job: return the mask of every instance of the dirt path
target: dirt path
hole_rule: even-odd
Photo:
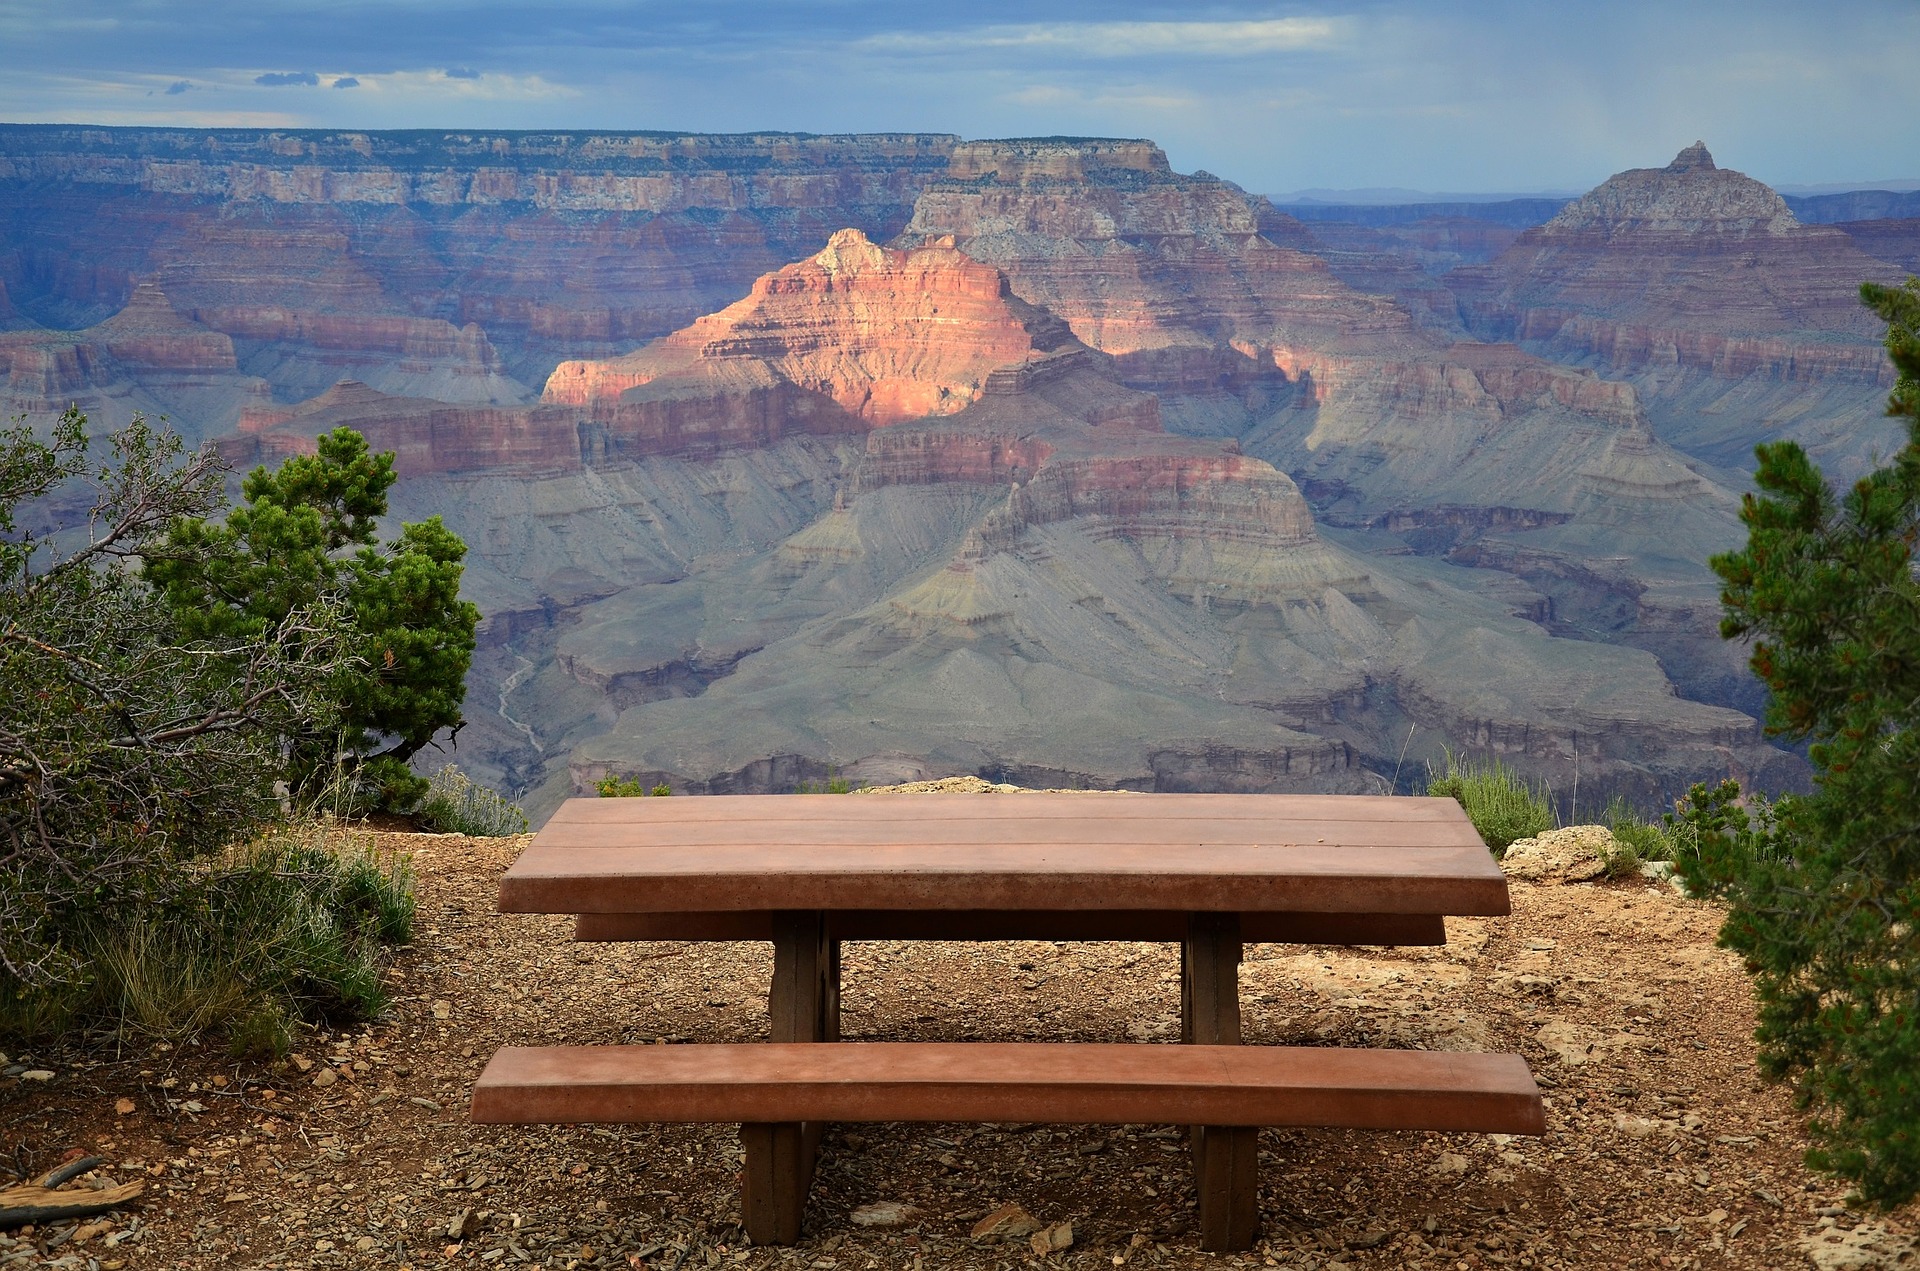
[[[422,896],[417,941],[395,968],[396,1010],[373,1028],[313,1037],[296,1060],[271,1070],[193,1048],[106,1059],[57,1052],[12,1057],[0,1082],[0,1149],[20,1172],[40,1171],[73,1149],[107,1156],[102,1178],[149,1180],[145,1204],[108,1221],[0,1238],[0,1268],[533,1266],[699,1268],[1002,1267],[1042,1261],[1022,1244],[980,1245],[967,1233],[981,1215],[1015,1200],[1044,1222],[1072,1221],[1073,1247],[1046,1260],[1069,1266],[1360,1268],[1805,1267],[1898,1265],[1912,1213],[1883,1230],[1841,1209],[1841,1189],[1804,1171],[1802,1134],[1785,1094],[1755,1081],[1747,984],[1731,957],[1712,946],[1718,915],[1658,884],[1514,884],[1512,918],[1453,922],[1445,950],[1365,951],[1250,945],[1243,980],[1250,1042],[1519,1049],[1547,1087],[1550,1133],[1542,1140],[1420,1133],[1262,1132],[1264,1239],[1251,1256],[1196,1254],[1187,1163],[1177,1131],[1152,1127],[901,1126],[840,1128],[830,1133],[800,1249],[746,1249],[736,1228],[738,1141],[733,1127],[509,1128],[466,1124],[466,1086],[498,1044],[752,1039],[764,1035],[769,955],[761,945],[571,946],[567,920],[494,914],[493,886],[519,841],[385,835],[384,843],[416,853]],[[1168,1040],[1177,1036],[1178,951],[1162,944],[860,945],[846,949],[845,1034],[870,1038]],[[890,1199],[925,1211],[919,1223],[891,1230],[853,1225],[852,1210]]]

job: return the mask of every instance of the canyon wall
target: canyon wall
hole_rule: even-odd
[[[1765,744],[1740,650],[1717,639],[1717,586],[1704,560],[1739,539],[1736,492],[1682,412],[1742,439],[1812,393],[1829,423],[1884,388],[1873,333],[1833,297],[1870,234],[1800,225],[1771,192],[1693,159],[1592,195],[1526,232],[1472,217],[1368,227],[1305,222],[1217,177],[1177,173],[1149,140],[856,136],[0,128],[0,404],[42,417],[75,400],[108,424],[137,409],[166,414],[242,467],[309,449],[320,431],[349,425],[397,456],[396,514],[440,514],[471,545],[466,588],[486,614],[457,761],[543,809],[612,770],[690,790],[777,790],[834,773],[876,780],[969,770],[1030,781],[1172,789],[1380,789],[1451,747],[1657,804],[1696,780],[1733,771],[1779,787],[1798,779],[1798,761]],[[1735,295],[1705,274],[1736,265],[1762,284]]]

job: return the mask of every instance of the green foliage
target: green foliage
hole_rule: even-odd
[[[474,782],[456,766],[448,765],[433,773],[428,780],[428,790],[415,814],[417,820],[430,830],[463,834],[475,837],[505,837],[526,832],[530,824],[524,810],[495,791]]]
[[[1670,861],[1674,854],[1674,834],[1667,825],[1650,822],[1640,817],[1622,797],[1615,796],[1602,812],[1600,822],[1612,834],[1617,846],[1607,857],[1607,875],[1613,878],[1633,877],[1644,863]]]
[[[154,545],[177,518],[206,515],[221,503],[221,470],[210,451],[184,457],[179,439],[138,419],[110,438],[106,459],[92,458],[84,416],[70,409],[44,440],[24,425],[0,431],[0,702],[0,955],[0,1009],[20,1006],[39,991],[85,980],[88,954],[76,935],[92,915],[135,913],[172,895],[180,869],[278,816],[281,739],[303,721],[329,720],[328,687],[339,665],[336,614],[323,604],[283,615],[269,640],[190,635],[125,565]]]
[[[1785,441],[1759,446],[1755,493],[1742,506],[1748,545],[1711,562],[1723,581],[1723,635],[1755,639],[1751,666],[1770,688],[1769,733],[1810,743],[1815,792],[1767,806],[1743,805],[1736,785],[1693,788],[1674,821],[1688,836],[1675,864],[1691,891],[1727,903],[1722,943],[1742,954],[1755,978],[1761,1068],[1768,1077],[1794,1080],[1798,1099],[1812,1113],[1813,1164],[1852,1180],[1867,1202],[1897,1206],[1920,1192],[1920,589],[1912,550],[1920,534],[1920,279],[1899,289],[1863,285],[1863,300],[1890,323],[1886,344],[1900,376],[1887,413],[1907,420],[1907,444],[1885,465],[1838,494],[1799,446]]]
[[[122,915],[89,914],[72,935],[91,972],[86,980],[40,991],[0,1011],[0,1033],[31,1037],[78,1024],[101,1024],[121,1032],[168,1039],[220,1035],[236,1053],[284,1054],[300,1023],[348,1023],[377,1015],[389,1002],[380,978],[387,948],[410,938],[414,913],[412,873],[405,860],[381,860],[365,843],[328,843],[317,828],[279,831],[221,861],[197,867],[169,900]]]
[[[241,1049],[281,1050],[300,1021],[360,1019],[383,1008],[379,950],[408,936],[413,906],[408,870],[304,835],[262,831],[280,822],[286,757],[306,741],[352,731],[341,712],[394,684],[365,685],[367,637],[445,610],[447,578],[406,559],[355,562],[360,625],[354,628],[339,595],[321,587],[293,588],[274,560],[189,555],[216,543],[206,521],[225,507],[223,471],[211,450],[186,455],[178,438],[136,417],[95,459],[83,415],[70,409],[44,436],[23,425],[0,430],[0,718],[0,1034],[40,1037],[76,1025],[173,1036],[220,1032]],[[202,611],[160,600],[136,563],[164,561],[276,597],[252,610],[221,600]],[[319,528],[318,543],[344,543],[369,532],[378,480],[348,481],[327,506],[279,509]],[[457,561],[457,552],[431,542],[408,554]],[[288,486],[339,477],[324,466]]]
[[[605,798],[628,797],[666,797],[672,794],[670,786],[663,783],[646,788],[638,777],[621,778],[608,774],[599,781],[596,788],[599,796]]]
[[[1443,775],[1429,775],[1427,794],[1438,797],[1452,797],[1459,802],[1491,851],[1499,857],[1513,842],[1537,835],[1556,826],[1549,794],[1544,787],[1536,788],[1497,759],[1484,763],[1460,757],[1447,750]]]
[[[458,596],[465,545],[435,518],[402,527],[397,539],[377,543],[376,528],[395,478],[391,453],[372,454],[359,434],[345,427],[318,438],[316,454],[290,457],[274,472],[256,468],[242,483],[243,502],[219,524],[202,517],[181,517],[145,560],[144,572],[189,638],[272,639],[288,615],[328,602],[341,608],[349,663],[343,663],[332,687],[336,711],[291,737],[287,778],[297,798],[312,804],[325,792],[347,792],[347,811],[367,807],[406,810],[426,794],[426,784],[406,764],[442,730],[458,731],[479,614]]]
[[[804,794],[848,794],[859,788],[845,778],[830,772],[828,777],[822,782],[803,781],[795,787],[795,793]]]

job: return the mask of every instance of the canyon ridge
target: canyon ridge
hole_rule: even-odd
[[[1445,752],[1502,760],[1590,807],[1617,793],[1648,809],[1721,775],[1778,790],[1804,781],[1805,764],[1763,737],[1744,648],[1720,641],[1718,587],[1705,561],[1745,539],[1737,514],[1755,441],[1792,436],[1841,476],[1859,472],[1900,441],[1881,413],[1892,374],[1856,288],[1920,269],[1920,220],[1814,221],[1696,145],[1512,223],[1469,207],[1398,224],[1301,216],[1208,173],[1179,174],[1148,140],[850,136],[192,130],[0,125],[0,411],[41,421],[76,402],[102,431],[143,410],[246,468],[310,448],[319,432],[348,425],[398,456],[397,516],[440,515],[470,546],[466,591],[486,615],[453,761],[542,812],[611,773],[690,792],[787,790],[833,777],[874,784],[967,772],[1022,784],[1197,790],[1376,790],[1412,787]]]

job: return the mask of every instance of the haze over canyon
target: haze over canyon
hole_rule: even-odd
[[[298,452],[342,424],[398,455],[397,515],[440,514],[470,545],[466,592],[486,614],[455,761],[543,811],[611,771],[687,792],[785,790],[832,775],[874,783],[968,772],[1025,783],[1203,790],[1377,790],[1411,783],[1443,750],[1501,759],[1588,802],[1615,791],[1648,806],[1722,774],[1775,789],[1803,781],[1803,763],[1763,738],[1745,648],[1720,641],[1718,588],[1705,560],[1745,540],[1736,514],[1755,442],[1792,436],[1842,479],[1899,444],[1882,411],[1893,376],[1857,286],[1920,271],[1920,209],[1898,195],[1788,201],[1693,145],[1558,206],[1478,205],[1404,217],[1369,209],[1284,208],[1208,173],[1177,174],[1152,141],[1063,138],[979,142],[932,134],[375,133],[0,125],[0,410],[43,421],[75,401],[105,430],[143,409],[246,467]]]

